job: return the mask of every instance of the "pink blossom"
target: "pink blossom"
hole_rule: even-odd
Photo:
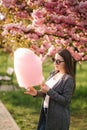
[[[7,29],[6,31],[5,29],[2,33],[2,36],[6,36],[8,33]]]
[[[12,36],[16,36],[18,34],[23,38],[25,38],[29,40],[30,47],[39,55],[41,54],[44,60],[48,55],[50,55],[54,54],[52,46],[54,46],[55,50],[63,48],[67,48],[75,59],[76,61],[81,60],[87,55],[87,7],[87,1],[85,0],[37,0],[18,1],[16,0],[2,0],[3,5],[7,8],[8,14],[5,19],[5,21],[3,24],[3,30],[2,35],[5,37],[9,32]],[[11,17],[10,21],[14,23],[9,23],[9,16],[11,16]],[[22,22],[19,22],[19,17]]]
[[[75,5],[79,3],[79,1],[77,0],[65,0],[63,3],[66,5]]]
[[[40,26],[39,26],[35,28],[35,33],[36,31],[38,35],[44,35],[46,31],[46,26],[44,25]]]
[[[80,48],[79,47],[79,51],[85,53],[83,52],[87,53],[87,48],[82,48],[84,47]]]
[[[35,19],[40,18],[44,18],[43,17],[46,13],[46,12],[45,8],[40,9],[40,8],[36,10],[33,10],[33,13],[30,15]]]
[[[37,34],[33,33],[28,33],[30,34],[25,34],[25,38],[28,38],[34,41],[38,40],[39,38]]]
[[[51,46],[48,50],[47,55],[51,56],[55,54],[56,52],[56,50],[54,46],[52,44]]]
[[[44,19],[34,19],[32,23],[33,26],[35,27],[42,26],[40,25],[44,24]]]
[[[43,64],[43,61],[44,63],[47,58],[47,55],[44,55],[40,54],[40,58]]]
[[[50,43],[46,42],[48,41],[43,41],[42,44],[44,47],[45,48],[47,49],[51,46]]]
[[[26,6],[26,1],[22,1],[24,2],[15,2],[17,3],[16,6],[18,9],[23,11],[22,8],[23,10]]]
[[[2,0],[2,5],[3,5],[8,8],[13,7],[15,7],[13,5],[18,1],[16,0]]]
[[[67,47],[67,48],[70,52],[71,53],[73,58],[77,61],[80,61],[82,58],[82,54],[76,51],[73,51],[75,50],[71,47]]]
[[[27,20],[29,16],[27,12],[26,11],[20,12],[22,11],[18,12],[17,12],[16,16],[20,18],[27,18]]]
[[[87,61],[87,55],[85,55],[82,59],[82,61]]]
[[[87,1],[83,2],[82,0],[79,5],[79,11],[84,13],[87,12]]]

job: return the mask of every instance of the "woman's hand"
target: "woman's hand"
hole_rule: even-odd
[[[29,94],[33,96],[36,96],[37,95],[37,91],[34,87],[30,86],[32,87],[27,88],[25,92],[23,93],[28,94]]]
[[[44,83],[40,85],[41,90],[43,93],[47,93],[48,92],[50,88],[45,84]]]

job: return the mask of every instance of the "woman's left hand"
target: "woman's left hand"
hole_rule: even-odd
[[[47,93],[48,92],[50,88],[45,84],[44,83],[40,85],[41,90],[43,93]]]

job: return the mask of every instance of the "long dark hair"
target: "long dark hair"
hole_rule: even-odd
[[[74,60],[71,54],[67,49],[64,49],[59,52],[57,53],[64,59],[65,65],[66,73],[72,76],[73,78],[74,83],[73,94],[74,95],[75,90],[76,86],[75,81],[74,70],[74,66],[73,68],[74,64]]]
[[[66,49],[64,49],[58,52],[58,54],[64,59],[65,65],[66,73],[70,75],[74,78],[74,74],[73,63],[73,59],[71,53]]]

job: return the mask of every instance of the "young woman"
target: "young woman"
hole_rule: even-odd
[[[73,66],[72,57],[70,53],[67,49],[63,49],[63,50],[55,54],[55,58],[53,58],[54,66],[54,71],[49,77],[47,81],[40,86],[41,89],[37,91],[35,88],[31,87],[24,93],[29,94],[36,97],[43,97],[43,103],[42,105],[40,117],[37,130],[69,130],[70,120],[70,104],[74,88],[73,70]]]

